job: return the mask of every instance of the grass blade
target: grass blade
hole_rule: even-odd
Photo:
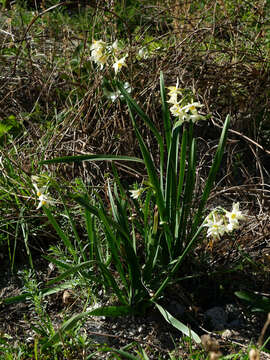
[[[69,156],[59,157],[52,159],[42,161],[38,164],[44,165],[42,164],[63,163],[75,162],[84,161],[127,161],[138,162],[142,163],[143,161],[144,160],[134,157],[127,156],[113,155],[108,155],[104,154],[98,155],[92,155],[88,154],[90,155]]]

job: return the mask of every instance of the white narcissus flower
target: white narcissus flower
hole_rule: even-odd
[[[100,40],[93,40],[93,44],[92,42],[90,49],[91,51],[94,50],[101,50],[103,51],[106,47],[106,43],[104,41]]]
[[[207,237],[211,237],[214,239],[220,239],[221,236],[223,236],[226,230],[226,228],[223,222],[223,219],[220,219],[216,217],[214,213],[210,214],[206,219],[206,221],[207,221],[204,226],[208,228],[207,231]]]
[[[239,221],[245,219],[245,217],[239,209],[239,203],[234,203],[231,213],[222,208],[218,208],[212,211],[206,218],[204,222],[204,226],[208,228],[207,233],[207,237],[213,237],[214,239],[218,239],[226,233],[224,232],[228,233],[234,230],[239,228]]]
[[[131,93],[132,89],[129,83],[127,82],[125,82],[124,85],[124,89],[129,93]]]
[[[239,209],[239,202],[233,204],[233,207],[231,212],[226,211],[225,217],[226,216],[229,222],[227,226],[228,231],[231,231],[235,229],[239,228],[239,220],[244,220],[245,218],[245,217]]]
[[[53,201],[47,197],[44,193],[46,189],[45,187],[39,188],[37,184],[35,183],[33,183],[34,189],[35,187],[37,198],[38,196],[39,203],[37,207],[37,209],[38,209],[45,205],[52,205],[53,203]]]
[[[42,206],[51,205],[53,204],[53,201],[49,199],[46,195],[42,194],[37,198],[39,199],[39,203],[37,207],[37,209],[41,208]]]
[[[178,103],[177,98],[177,97],[180,93],[181,96],[183,90],[178,88],[179,81],[177,77],[177,81],[176,86],[171,86],[166,88],[169,89],[169,93],[167,94],[171,97],[170,98],[168,101],[168,103],[176,104]]]
[[[168,99],[167,103],[176,104],[178,103],[177,96],[177,94],[175,93],[171,95],[169,101]]]
[[[187,114],[183,111],[182,110],[181,106],[179,104],[175,103],[170,109],[170,113],[171,112],[173,116],[178,117],[180,121],[184,122],[187,118]]]
[[[118,40],[115,40],[112,44],[112,45],[107,46],[107,49],[109,53],[115,57],[117,57],[121,52],[121,48],[119,44]]]
[[[105,52],[106,47],[106,43],[104,41],[100,40],[94,40],[90,48],[91,52],[91,60],[92,60],[99,65],[101,69],[103,68],[106,63],[108,59],[108,55]]]
[[[95,49],[91,51],[91,59],[95,61],[97,61],[104,56],[104,53],[102,49]]]
[[[102,54],[104,55],[102,56],[101,57],[97,59],[96,63],[99,65],[101,70],[102,70],[105,64],[107,63],[108,57],[106,54]]]
[[[125,55],[125,56],[118,60],[116,58],[116,62],[112,65],[116,74],[120,71],[121,71],[121,70],[123,66],[127,66],[125,62],[126,60],[127,55]]]
[[[192,103],[191,103],[183,107],[182,110],[186,112],[196,113],[197,111],[197,107],[201,107],[205,106],[198,102],[194,102]]]
[[[33,183],[33,185],[36,191],[36,195],[39,197],[43,194],[46,188],[45,187],[39,188],[37,184],[35,183]]]
[[[172,104],[174,105],[170,108],[170,112],[171,112],[173,116],[178,117],[181,122],[187,121],[187,122],[191,120],[194,123],[198,121],[199,120],[203,120],[207,119],[203,115],[199,114],[197,108],[204,106],[204,105],[198,102],[193,102],[184,106],[180,106],[181,101],[178,101],[178,95],[183,93],[183,89],[178,88],[179,81],[177,78],[177,81],[176,86],[172,86],[168,87],[169,90],[168,94],[170,97],[168,101],[167,102]]]
[[[91,53],[91,58],[95,63],[99,65],[102,70],[103,68],[106,63],[108,59],[108,55],[104,53],[103,52],[102,50],[98,49],[97,50],[93,50]]]
[[[168,94],[169,96],[182,94],[183,90],[179,88],[178,89],[178,85],[177,83],[175,87],[173,86],[172,86],[166,88],[170,90]]]
[[[183,107],[182,110],[187,113],[188,113],[190,119],[194,122],[198,121],[196,120],[204,119],[204,117],[202,115],[198,114],[197,108],[199,107],[203,107],[203,105],[198,102],[193,102]]]
[[[182,89],[178,88],[179,83],[179,79],[177,77],[177,82],[175,88],[174,86],[170,86],[166,88],[170,90],[169,91],[168,95],[171,96],[175,94],[177,95],[178,94],[182,94]]]
[[[145,190],[142,188],[140,188],[136,190],[129,190],[129,191],[131,194],[131,198],[136,199],[138,199],[143,192]]]
[[[229,222],[226,226],[226,232],[228,233],[239,228],[239,223],[237,222],[231,223]]]
[[[119,91],[115,91],[117,92],[113,92],[109,93],[107,97],[113,102],[117,99],[120,95]]]
[[[181,110],[187,114],[186,118],[188,122],[190,120],[194,123],[198,121],[199,120],[205,120],[205,118],[204,116],[199,114],[197,110],[198,107],[202,107],[205,106],[198,102],[194,102],[182,107],[182,109]]]

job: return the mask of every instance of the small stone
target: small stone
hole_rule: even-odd
[[[205,316],[209,320],[213,330],[218,331],[223,330],[225,327],[226,329],[227,319],[227,315],[224,309],[221,307],[216,306],[206,311]]]

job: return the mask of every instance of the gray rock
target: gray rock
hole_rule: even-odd
[[[219,331],[225,329],[227,326],[227,318],[228,320],[227,314],[223,308],[218,306],[211,308],[205,312],[205,319],[209,321],[212,328],[212,330]]]

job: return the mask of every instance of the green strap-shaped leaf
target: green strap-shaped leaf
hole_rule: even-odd
[[[155,125],[134,100],[127,92],[124,88],[122,84],[120,82],[116,82],[119,89],[124,97],[126,101],[132,110],[136,110],[135,111],[141,118],[151,130],[155,136],[162,150],[164,146],[162,137],[159,132]]]
[[[136,136],[138,140],[142,155],[144,159],[144,163],[146,167],[149,179],[156,196],[156,199],[159,210],[160,215],[162,220],[164,220],[165,214],[165,210],[164,201],[162,193],[160,186],[159,178],[157,174],[155,165],[152,160],[150,154],[144,141],[137,127],[134,116],[129,104],[128,105],[130,113],[130,116],[132,120],[135,131]]]
[[[175,127],[172,132],[172,137],[169,148],[168,153],[168,157],[166,175],[165,199],[166,205],[166,211],[169,216],[169,220],[172,227],[174,228],[177,203],[177,180],[178,176],[177,171],[178,153],[179,137],[180,127]]]
[[[155,303],[155,305],[162,315],[167,322],[179,330],[184,334],[187,336],[191,337],[197,344],[201,343],[201,339],[200,338],[196,333],[181,322],[170,314],[170,313],[161,306],[159,304]]]
[[[160,187],[163,194],[163,177],[164,155],[165,157],[164,151],[164,147],[163,138],[154,124],[150,119],[143,111],[135,101],[131,97],[124,88],[124,87],[120,82],[116,82],[119,89],[123,95],[128,105],[133,124],[134,125],[135,124],[135,120],[133,116],[133,111],[135,111],[141,118],[150,129],[153,133],[159,145],[160,155]]]
[[[191,138],[190,150],[189,152],[188,167],[185,184],[184,193],[183,203],[180,209],[180,217],[179,228],[183,229],[178,238],[178,243],[175,247],[175,255],[178,255],[182,249],[182,239],[186,239],[186,231],[189,218],[190,214],[190,210],[192,205],[192,201],[194,197],[193,193],[194,193],[195,180],[196,176],[196,143],[194,138]]]
[[[260,311],[269,313],[270,311],[270,298],[268,297],[252,293],[245,291],[239,291],[234,294],[239,298],[247,302],[248,304],[252,306],[252,311]]]
[[[163,73],[162,71],[160,74],[160,88],[162,103],[162,110],[164,126],[165,136],[167,148],[168,149],[170,148],[171,136],[171,122],[170,113],[168,107],[168,105],[166,99],[166,94],[165,90]]]

